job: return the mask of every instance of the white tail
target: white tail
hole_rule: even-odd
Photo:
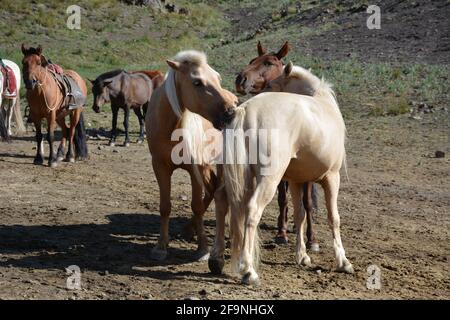
[[[225,154],[224,175],[225,184],[229,203],[231,208],[230,226],[231,246],[231,263],[235,272],[239,272],[240,266],[239,258],[245,236],[246,217],[247,208],[246,195],[247,184],[250,183],[250,167],[248,163],[248,157],[245,142],[245,134],[232,135],[231,133],[243,130],[243,123],[246,113],[245,109],[237,107],[235,112],[235,116],[233,120],[227,127],[225,133],[224,145]],[[259,237],[256,233],[254,256],[255,266],[259,261]]]

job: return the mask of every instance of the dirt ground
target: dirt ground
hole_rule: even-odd
[[[159,191],[152,169],[147,146],[133,143],[130,147],[108,147],[106,138],[89,139],[90,160],[73,164],[62,163],[55,169],[31,164],[36,151],[33,132],[14,138],[12,144],[0,143],[0,299],[335,299],[450,299],[450,115],[447,100],[433,112],[413,119],[408,114],[392,117],[370,117],[357,113],[346,119],[348,133],[347,154],[349,180],[343,177],[338,205],[340,210],[342,237],[346,252],[355,269],[355,275],[335,273],[331,233],[327,224],[322,194],[314,225],[321,248],[320,253],[311,253],[313,268],[308,269],[296,265],[294,257],[295,238],[291,233],[289,245],[274,244],[278,211],[276,199],[265,209],[260,227],[262,241],[261,286],[245,288],[230,271],[228,251],[225,276],[211,276],[206,263],[191,260],[197,244],[184,241],[179,234],[191,215],[189,177],[182,171],[176,171],[173,180],[169,259],[163,262],[152,261],[150,254],[159,234]],[[437,7],[432,7],[432,1],[423,1],[413,6],[404,1],[389,1],[394,9],[386,11],[383,29],[367,38],[356,26],[362,25],[358,15],[345,13],[329,20],[345,28],[306,39],[301,38],[293,45],[326,59],[346,59],[350,51],[356,58],[366,58],[370,61],[449,63],[448,14],[450,7],[445,1],[439,1]],[[75,264],[81,268],[81,290],[66,289],[66,268]],[[366,288],[367,267],[377,265],[381,271],[381,290],[370,290]],[[334,14],[309,12],[301,22],[314,27],[314,20],[324,24]],[[204,218],[212,245],[215,221],[212,206]],[[110,116],[88,113],[85,120],[100,119],[109,128]],[[436,150],[445,151],[445,158],[435,158]]]
[[[196,262],[191,259],[195,244],[186,242],[178,235],[190,215],[190,188],[188,175],[178,170],[173,178],[173,210],[170,228],[172,240],[167,262],[151,261],[150,252],[157,240],[159,227],[158,188],[151,166],[147,145],[132,144],[128,149],[118,146],[110,149],[105,139],[89,139],[90,160],[74,164],[62,163],[55,169],[31,164],[35,153],[32,131],[8,144],[0,142],[0,299],[182,299],[189,298],[212,299],[242,299],[417,298],[450,298],[450,269],[449,265],[450,237],[449,121],[448,112],[442,110],[437,113],[424,115],[420,121],[407,116],[366,119],[355,118],[347,121],[349,139],[347,144],[348,154],[349,180],[343,179],[339,202],[344,246],[356,272],[352,275],[333,272],[334,262],[331,234],[327,225],[322,195],[315,225],[322,252],[310,254],[315,268],[306,269],[294,264],[294,235],[288,245],[277,245],[272,241],[276,231],[277,204],[274,200],[264,213],[261,226],[263,245],[260,273],[262,282],[260,287],[245,287],[232,275],[228,263],[225,276],[211,276],[206,262]],[[81,290],[67,290],[65,268],[74,264],[81,268]],[[366,289],[367,269],[372,263],[381,269],[381,290]],[[205,222],[212,245],[214,230],[214,214],[210,207]],[[446,158],[434,158],[436,149],[446,152]]]

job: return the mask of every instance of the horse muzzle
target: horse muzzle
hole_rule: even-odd
[[[246,78],[246,77],[241,74],[238,74],[235,81],[235,85],[236,91],[240,94],[246,95],[246,92],[244,88],[245,83],[247,79]]]
[[[27,90],[34,90],[37,84],[37,80],[31,79],[33,80],[24,80],[25,86]]]
[[[221,113],[217,120],[213,123],[214,127],[219,130],[223,130],[227,125],[231,123],[235,116],[235,107],[229,107],[231,108],[227,108],[223,113]]]

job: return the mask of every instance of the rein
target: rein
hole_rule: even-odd
[[[45,104],[47,109],[52,112],[53,111],[58,108],[58,104],[57,103],[52,107],[49,106],[48,101],[46,97],[46,95],[43,89],[45,81],[47,81],[48,76],[48,72],[50,72],[47,68],[41,67],[44,68],[46,72],[47,71],[45,74],[45,78],[43,82],[39,82],[41,81],[34,79],[36,80],[38,85],[41,90],[42,94],[43,95]],[[55,92],[55,97],[57,93],[59,86],[57,82],[57,88]],[[41,69],[39,72],[39,78],[41,78],[40,76],[42,73]]]

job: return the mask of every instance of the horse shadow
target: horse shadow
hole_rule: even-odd
[[[191,272],[171,272],[169,266],[187,264],[194,262],[194,249],[169,247],[167,260],[161,261],[151,260],[151,250],[153,245],[148,242],[156,243],[159,235],[159,214],[127,214],[119,213],[106,216],[110,223],[103,224],[47,225],[24,226],[20,225],[0,225],[0,255],[5,257],[0,261],[0,266],[34,269],[56,269],[63,270],[71,265],[77,265],[82,270],[88,270],[103,273],[149,277],[163,280],[176,278],[183,279],[188,275],[193,275],[204,278],[210,278],[210,274]],[[173,217],[170,222],[171,239],[178,238],[184,225],[189,221],[187,217]],[[167,269],[150,270],[156,266],[167,266]],[[13,257],[5,259],[6,254]]]

